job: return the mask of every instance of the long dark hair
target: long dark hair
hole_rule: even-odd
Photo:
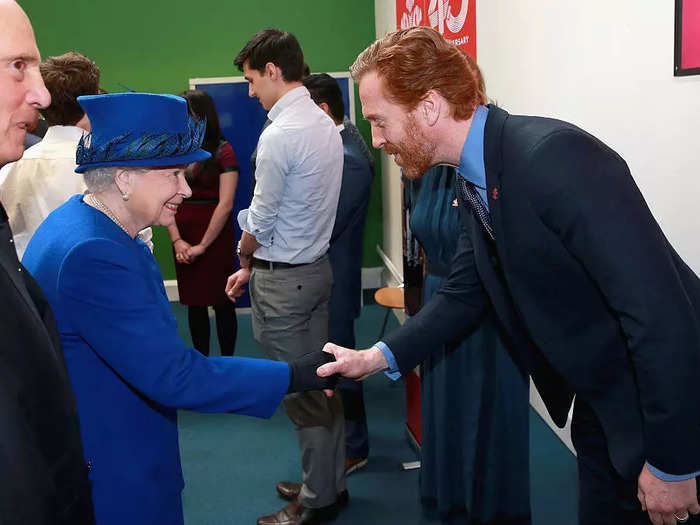
[[[214,102],[210,95],[203,90],[187,90],[179,95],[188,101],[190,110],[195,117],[201,121],[205,117],[207,121],[205,135],[202,148],[214,155],[223,137],[220,126],[219,121]]]

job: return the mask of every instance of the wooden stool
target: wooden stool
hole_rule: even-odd
[[[380,340],[385,331],[391,309],[396,308],[403,310],[405,305],[404,300],[404,288],[388,287],[384,287],[377,290],[374,295],[375,302],[380,305],[387,308],[380,333],[378,337]]]

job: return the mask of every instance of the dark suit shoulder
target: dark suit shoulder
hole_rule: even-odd
[[[594,139],[591,135],[574,125],[564,121],[544,117],[517,115],[509,115],[503,126],[503,136],[504,144],[508,144],[508,147],[522,154],[531,153],[543,143],[558,136],[585,136]]]

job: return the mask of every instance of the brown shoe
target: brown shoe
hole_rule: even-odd
[[[303,510],[303,508],[295,497],[287,506],[286,506],[274,514],[262,516],[257,519],[257,525],[297,525]]]
[[[300,483],[288,481],[281,481],[276,484],[276,489],[279,495],[283,498],[287,500],[291,500],[296,499],[299,494],[301,490],[302,484]]]
[[[276,489],[279,495],[283,498],[289,500],[297,498],[301,490],[302,484],[297,482],[285,481],[281,481],[276,484]],[[340,507],[346,507],[349,501],[349,494],[347,489],[339,493],[335,503]]]
[[[257,525],[318,525],[334,519],[338,513],[338,507],[335,503],[325,507],[317,508],[307,508],[301,505],[296,498],[286,506],[275,514],[258,517]]]

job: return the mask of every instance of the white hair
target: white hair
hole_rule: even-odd
[[[109,166],[107,167],[99,167],[90,169],[84,172],[83,176],[88,192],[93,193],[99,193],[105,191],[114,183],[117,170],[126,170],[140,174],[147,172],[151,168],[143,167],[133,167],[127,168],[121,167]]]
[[[84,181],[86,185],[87,189],[90,193],[99,193],[105,191],[111,185],[114,183],[117,167],[99,167],[87,170],[83,174]]]

